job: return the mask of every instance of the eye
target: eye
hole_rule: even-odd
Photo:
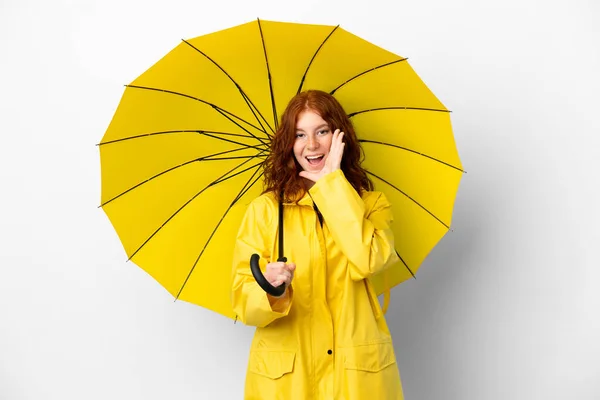
[[[319,133],[317,134],[322,135],[327,135],[325,134],[329,133],[329,129],[323,129],[317,132]]]
[[[305,134],[303,133],[296,133],[296,138],[301,138],[305,136]]]

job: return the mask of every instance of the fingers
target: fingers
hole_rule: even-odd
[[[336,129],[334,132],[332,142],[332,149],[337,149],[341,148],[344,143],[343,142],[343,138],[345,133],[339,129]]]
[[[333,134],[332,142],[327,159],[327,163],[329,166],[330,173],[340,168],[345,144],[343,141],[344,133],[338,129],[336,129]]]
[[[286,272],[286,273],[278,275],[271,284],[276,287],[277,287],[283,284],[287,287],[291,284],[293,277],[293,275],[288,272]]]
[[[291,279],[289,276],[279,275],[271,284],[272,286],[277,287],[283,285],[281,284],[285,284],[286,287],[290,285],[291,283]]]
[[[286,287],[290,285],[293,279],[294,271],[297,266],[293,263],[274,262],[272,263],[268,263],[266,268],[265,277],[270,284],[276,287],[282,285],[280,284],[285,284]]]

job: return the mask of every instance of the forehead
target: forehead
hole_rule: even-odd
[[[317,113],[311,110],[306,110],[301,112],[298,116],[296,123],[296,130],[309,130],[318,128],[324,125],[328,125],[326,121]]]

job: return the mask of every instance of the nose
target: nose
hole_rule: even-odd
[[[313,135],[310,135],[308,136],[307,149],[312,151],[313,150],[317,149],[319,145],[317,138]]]

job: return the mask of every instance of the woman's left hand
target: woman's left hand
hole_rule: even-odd
[[[333,134],[331,146],[325,160],[324,167],[320,171],[316,172],[301,171],[298,175],[314,182],[317,182],[322,177],[329,173],[333,172],[340,169],[341,161],[343,154],[345,144],[342,140],[344,135],[345,134],[338,129],[336,129]]]

